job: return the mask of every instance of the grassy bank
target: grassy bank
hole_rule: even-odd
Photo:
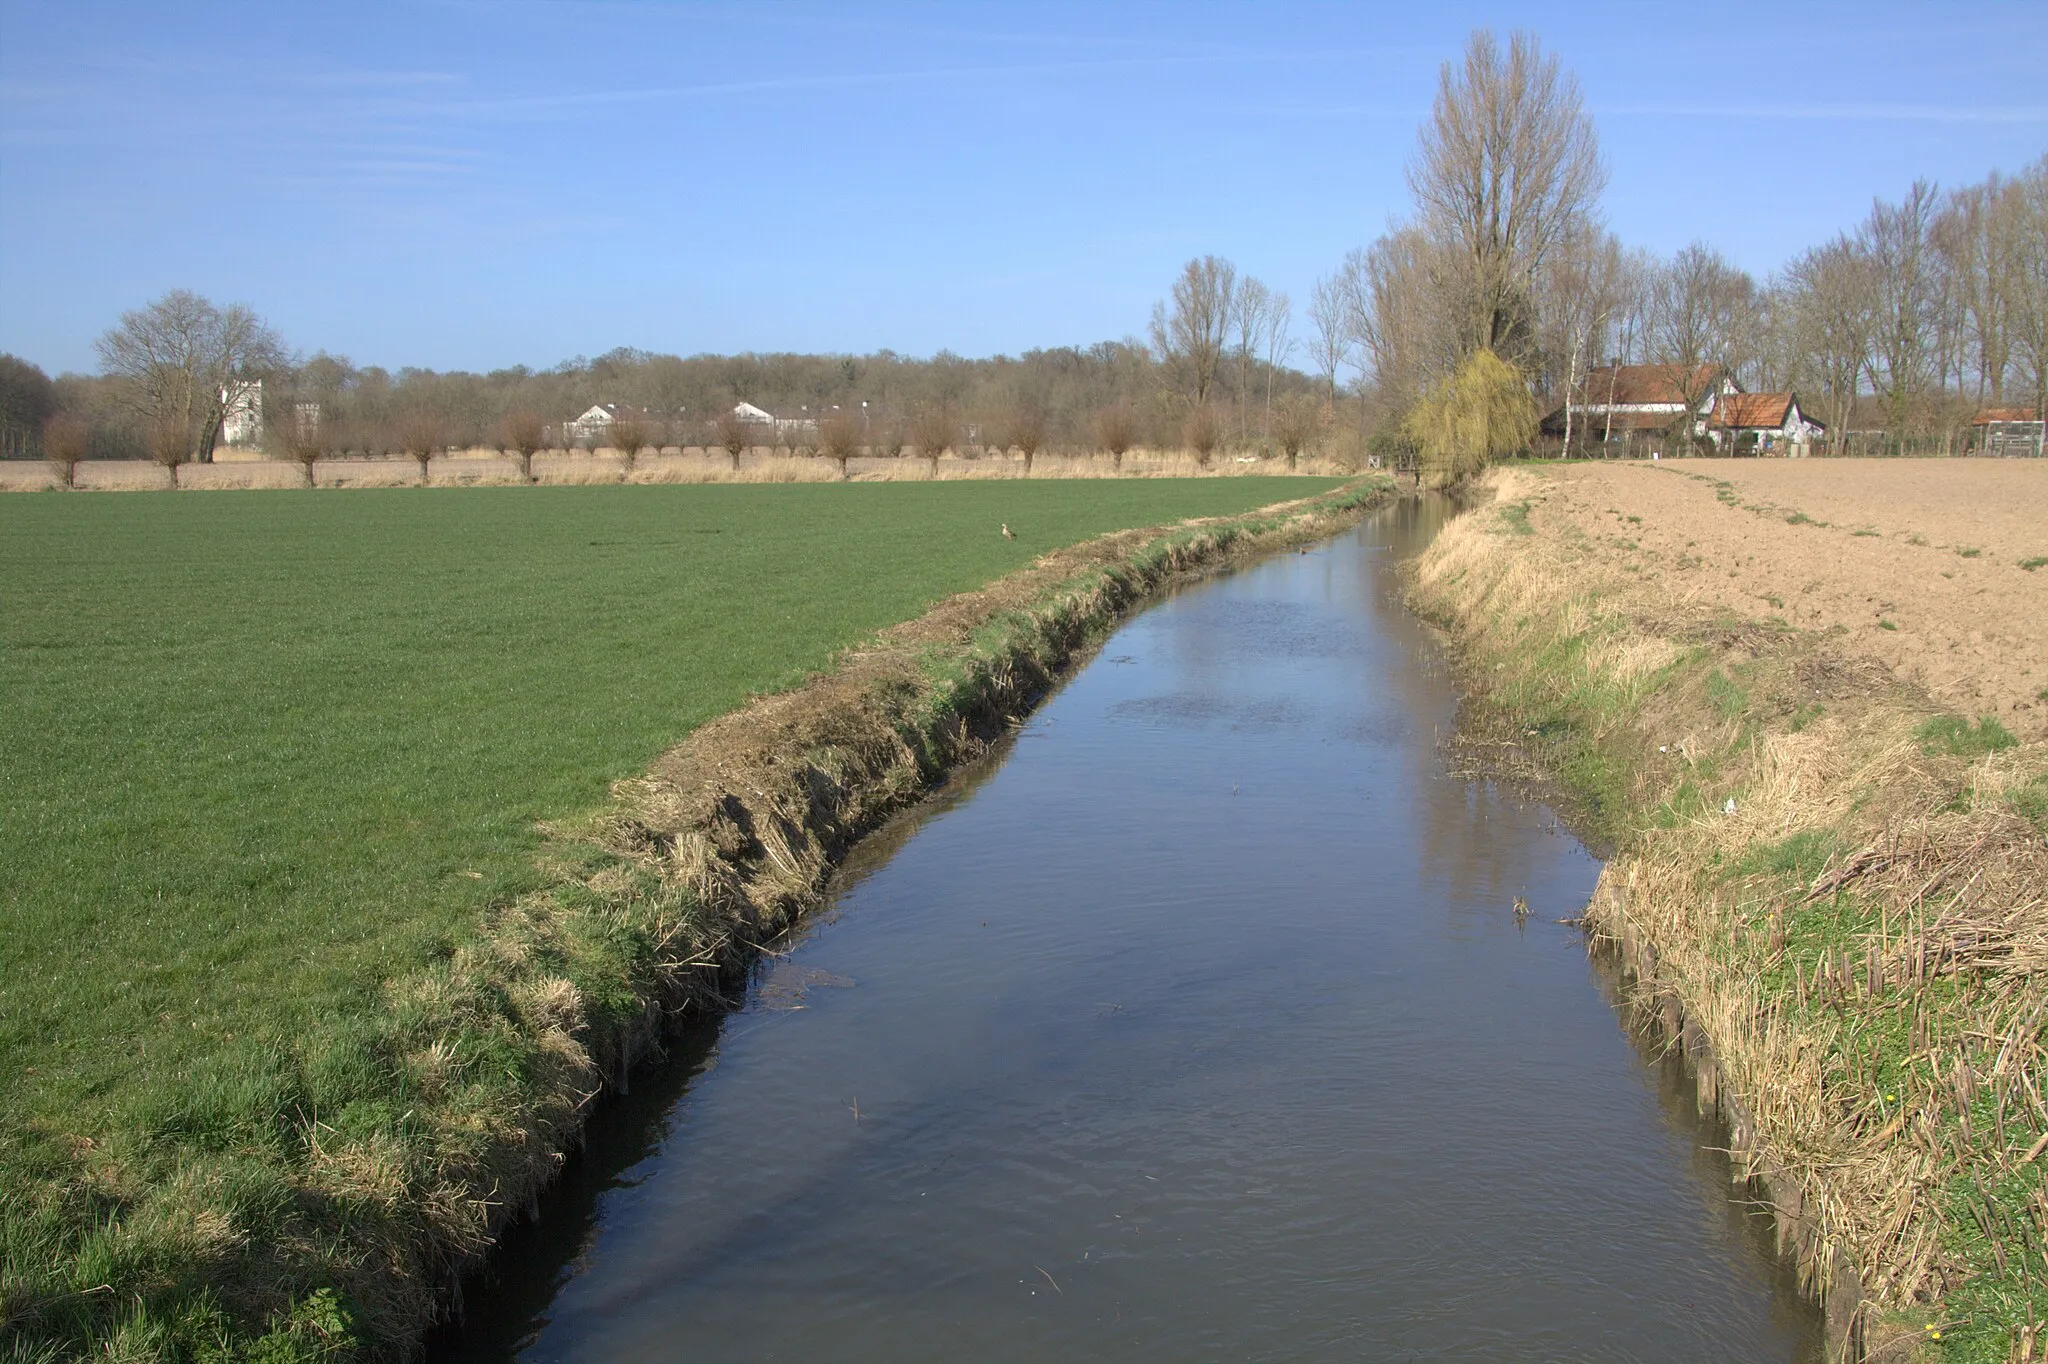
[[[1474,731],[1565,787],[1588,825],[1615,848],[1586,917],[1590,932],[1625,948],[1641,994],[1703,1065],[1702,1098],[1728,1108],[1743,1163],[1776,1204],[1784,1246],[1830,1303],[1839,1339],[1878,1358],[2039,1359],[2048,1338],[2048,1191],[2043,1175],[2048,1108],[2048,744],[2020,744],[1995,721],[1953,715],[1876,664],[1840,653],[1828,635],[1729,614],[1689,599],[1685,564],[1652,563],[1626,535],[1595,542],[1543,508],[1555,485],[1540,471],[1491,474],[1496,501],[1450,528],[1416,568],[1415,600],[1459,639],[1474,686]]]
[[[435,1288],[547,1179],[591,1095],[658,1038],[663,1011],[715,999],[743,954],[801,910],[843,844],[986,738],[1122,607],[1177,568],[1258,538],[1323,530],[1356,513],[1360,492],[1312,515],[1118,536],[1031,558],[1114,526],[1241,510],[1305,485],[1228,481],[365,494],[364,498],[24,499],[8,503],[6,648],[5,941],[1,944],[0,1349],[18,1357],[285,1358],[404,1352],[433,1304]],[[755,693],[787,686],[839,659],[821,679],[705,726]],[[941,595],[1000,579],[879,636]]]

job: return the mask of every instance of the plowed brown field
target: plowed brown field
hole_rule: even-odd
[[[1623,555],[1636,570],[1657,575],[1686,596],[1754,617],[1777,617],[1802,628],[1838,631],[1845,647],[1880,661],[1962,713],[1995,714],[2018,734],[2048,734],[2048,460],[1688,460],[1657,463],[1604,463],[1561,466],[1553,471],[1560,489],[1532,514],[1562,517],[1604,552]]]

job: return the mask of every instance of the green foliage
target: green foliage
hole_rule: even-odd
[[[1450,379],[1431,388],[1404,419],[1402,431],[1415,442],[1424,465],[1442,482],[1454,482],[1479,472],[1489,461],[1525,448],[1536,434],[1541,418],[1524,374],[1491,351],[1483,348],[1470,355]]]
[[[1839,837],[1831,830],[1818,829],[1801,831],[1775,843],[1759,844],[1750,849],[1737,867],[1738,873],[1788,876],[1802,883],[1812,881],[1839,847]]]
[[[2015,747],[2019,741],[1992,715],[1983,716],[1974,728],[1965,717],[1945,713],[1929,719],[1918,728],[1917,735],[1926,751],[1973,758]]]
[[[1704,685],[1709,698],[1720,713],[1729,718],[1739,718],[1747,712],[1749,707],[1749,698],[1745,690],[1719,670],[1707,674]]]
[[[2020,561],[2019,568],[2031,572],[2048,565],[2048,556],[2033,556]]]
[[[2044,832],[2048,834],[2048,775],[2042,775],[2012,792],[2009,798],[2014,809]]]

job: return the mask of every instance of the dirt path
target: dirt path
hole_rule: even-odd
[[[1559,489],[1533,515],[1558,518],[1638,571],[1667,578],[1687,596],[1753,617],[1778,617],[1803,628],[1840,631],[1845,648],[1876,658],[1961,712],[1996,715],[2018,734],[2048,734],[2048,461],[1962,460],[1685,461],[1572,465],[1553,470]]]

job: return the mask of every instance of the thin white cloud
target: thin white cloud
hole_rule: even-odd
[[[2048,105],[2014,106],[1946,106],[1895,104],[1787,105],[1771,104],[1743,105],[1714,105],[1641,103],[1597,107],[1596,114],[1611,116],[1661,116],[1695,118],[1733,118],[1766,120],[1912,122],[1980,124],[2021,124],[2048,123]]]

